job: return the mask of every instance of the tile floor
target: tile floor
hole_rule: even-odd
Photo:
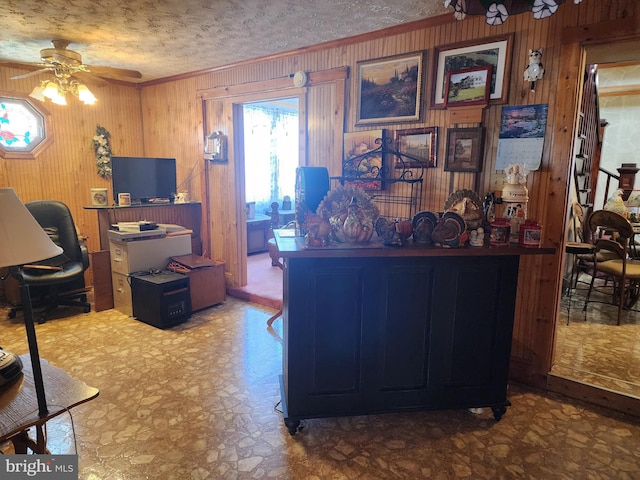
[[[628,310],[623,311],[620,325],[616,325],[617,315],[617,307],[610,304],[611,297],[603,282],[599,279],[596,285],[600,291],[594,291],[591,298],[600,302],[589,302],[586,312],[583,310],[588,284],[580,282],[571,297],[571,308],[569,313],[569,297],[564,297],[556,332],[556,348],[552,373],[564,377],[640,398],[640,311]],[[570,312],[570,320],[567,325],[567,316]],[[586,281],[590,280],[589,276],[584,276]]]
[[[512,384],[509,397],[513,404],[499,423],[488,410],[476,416],[465,410],[378,415],[306,420],[304,430],[293,437],[287,433],[278,409],[282,346],[282,321],[269,330],[264,323],[274,310],[230,297],[223,304],[198,312],[185,324],[162,331],[112,310],[83,314],[59,308],[56,317],[37,327],[41,357],[100,390],[99,397],[51,423],[48,443],[53,453],[79,453],[81,480],[204,479],[516,479],[631,479],[640,477],[640,420],[551,394],[543,394]],[[0,344],[11,352],[28,352],[21,317],[9,321],[4,308],[0,312]]]

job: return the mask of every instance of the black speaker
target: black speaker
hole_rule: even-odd
[[[295,189],[297,209],[299,205],[303,204],[307,208],[315,213],[319,204],[330,189],[329,176],[328,171],[326,167],[316,167],[302,166],[296,168],[296,184]]]

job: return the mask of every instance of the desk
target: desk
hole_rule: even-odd
[[[31,363],[29,354],[19,356],[23,364],[23,377],[0,390],[0,442],[12,440],[16,454],[25,454],[29,447],[33,452],[42,454],[47,453],[46,443],[43,428],[47,421],[74,407],[97,397],[99,393],[98,389],[87,386],[84,382],[74,379],[61,369],[52,366],[45,360],[41,358],[41,364],[49,413],[43,417],[38,417],[38,406]],[[27,429],[36,426],[37,440],[35,441],[28,437]]]

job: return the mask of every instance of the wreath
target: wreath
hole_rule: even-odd
[[[112,173],[111,162],[110,133],[103,127],[97,125],[96,130],[96,134],[93,138],[93,145],[96,158],[97,172],[101,177],[106,178],[110,177]]]

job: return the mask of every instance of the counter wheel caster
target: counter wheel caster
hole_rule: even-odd
[[[496,407],[491,407],[493,414],[494,418],[496,421],[500,421],[502,417],[506,412],[506,406],[498,406]]]
[[[284,419],[284,422],[287,429],[290,435],[294,435],[298,432],[302,430],[303,426],[300,426],[300,420],[288,419]]]

